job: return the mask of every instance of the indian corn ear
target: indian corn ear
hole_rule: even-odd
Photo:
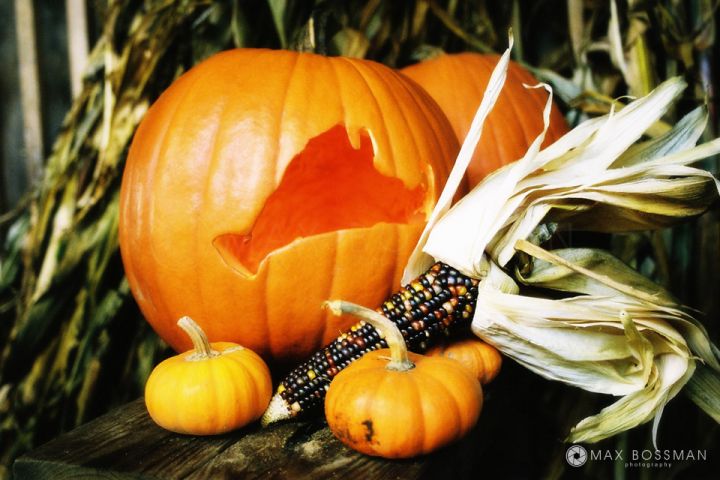
[[[398,326],[410,350],[420,353],[425,351],[436,343],[460,330],[467,330],[473,317],[478,281],[461,274],[456,270],[442,263],[436,263],[425,273],[421,275],[394,294],[377,310]],[[322,405],[326,391],[333,377],[355,360],[370,351],[387,347],[385,340],[373,326],[362,321],[353,326],[288,374],[280,384],[262,421],[265,425],[296,416],[314,407]]]

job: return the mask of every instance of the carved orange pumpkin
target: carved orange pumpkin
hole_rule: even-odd
[[[225,52],[208,59],[179,78],[148,111],[135,136],[128,157],[121,190],[120,245],[128,281],[142,312],[158,333],[178,352],[190,348],[188,340],[177,332],[174,319],[186,314],[196,320],[211,339],[239,343],[269,359],[294,362],[306,357],[353,323],[352,318],[334,318],[320,307],[327,298],[344,298],[366,305],[378,305],[400,282],[401,272],[444,183],[458,145],[450,125],[428,94],[398,73],[373,62],[284,51],[242,49]]]
[[[501,166],[521,158],[543,127],[542,113],[548,96],[544,89],[526,89],[523,84],[534,85],[539,82],[529,72],[515,62],[510,62],[507,79],[497,102],[485,123],[482,136],[467,172],[469,186],[473,186],[489,173]],[[499,60],[499,56],[473,53],[443,55],[405,68],[402,72],[422,86],[438,103],[446,115],[460,141],[465,138],[481,100],[493,69]],[[568,127],[560,111],[553,105],[549,126],[544,145],[548,145],[568,131]]]

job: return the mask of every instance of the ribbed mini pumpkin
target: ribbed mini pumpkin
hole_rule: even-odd
[[[481,385],[471,372],[455,361],[441,356],[429,357],[408,352],[399,329],[389,320],[376,312],[344,302],[330,302],[332,311],[357,314],[380,331],[385,338],[389,348],[369,352],[340,372],[331,382],[325,400],[325,413],[328,425],[335,436],[346,445],[364,454],[389,458],[408,458],[429,453],[463,437],[476,424],[482,407],[483,397]]]
[[[548,94],[544,89],[526,89],[523,84],[536,85],[539,81],[518,63],[510,61],[507,79],[499,98],[485,124],[483,134],[466,173],[471,188],[489,173],[501,166],[519,159],[525,154],[529,146],[543,128],[542,114]],[[405,68],[401,71],[424,88],[442,108],[460,141],[465,138],[483,96],[493,70],[500,57],[494,54],[460,53],[442,55]],[[548,145],[568,131],[568,127],[558,107],[552,106],[550,125],[544,144]]]
[[[151,418],[160,426],[171,431],[184,434],[205,435],[221,434],[244,426],[259,418],[269,403],[272,392],[272,381],[268,367],[258,355],[250,350],[234,343],[222,342],[209,343],[202,329],[190,317],[182,317],[177,324],[192,339],[193,349],[165,360],[155,367],[148,379],[145,390],[145,403]]]
[[[469,337],[451,341],[443,342],[430,349],[426,352],[426,356],[441,356],[455,360],[474,373],[480,382],[484,385],[490,382],[499,374],[502,363],[502,357],[500,353],[496,348],[477,338],[473,337]]]
[[[376,306],[399,284],[402,270],[444,183],[458,147],[450,125],[429,95],[397,72],[374,62],[285,51],[241,49],[219,53],[182,75],[150,108],[134,137],[123,176],[120,206],[120,248],[130,287],[144,315],[163,339],[180,352],[188,347],[188,340],[175,329],[174,319],[187,314],[201,325],[210,339],[238,342],[267,358],[288,363],[304,359],[354,322],[351,318],[332,318],[320,306],[330,296]]]

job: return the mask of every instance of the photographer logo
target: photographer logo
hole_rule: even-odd
[[[579,467],[583,465],[587,462],[588,456],[587,452],[585,448],[579,445],[574,445],[569,447],[566,453],[565,457],[568,464],[574,467]]]

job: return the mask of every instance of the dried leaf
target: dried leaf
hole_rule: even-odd
[[[286,31],[285,20],[284,16],[287,9],[287,0],[267,0],[272,16],[275,28],[282,48],[287,48],[288,42]]]
[[[648,421],[655,419],[655,423],[653,427],[653,443],[656,449],[657,427],[664,405],[675,396],[691,377],[694,371],[694,363],[690,360],[677,355],[665,354],[658,356],[653,376],[648,383],[648,387],[644,389],[625,396],[616,402],[605,408],[597,415],[587,418],[577,424],[571,431],[566,441],[575,443],[582,442],[593,443],[604,439]]]
[[[429,5],[432,12],[445,27],[469,45],[478,51],[486,53],[490,53],[491,49],[483,42],[470,33],[464,30],[458,23],[455,18],[446,11],[434,0],[429,0]]]
[[[677,303],[671,294],[606,251],[597,249],[575,248],[568,248],[550,251],[551,256],[543,258],[534,255],[531,275],[516,275],[523,284],[552,289],[560,291],[600,296],[614,296],[619,290],[629,293],[636,291],[641,293],[642,298],[656,301],[664,305],[672,305]],[[537,248],[530,251],[521,247],[518,249],[532,255],[538,252]],[[562,264],[556,259],[563,259]],[[591,272],[591,276],[586,275],[587,272]]]
[[[613,164],[612,168],[627,167],[662,157],[671,153],[691,148],[697,144],[706,128],[708,117],[707,107],[701,106],[684,116],[671,130],[660,136],[644,142],[638,142],[627,149]]]
[[[624,55],[624,49],[622,37],[620,30],[620,24],[618,16],[617,5],[616,0],[610,0],[610,20],[608,26],[608,39],[610,47],[609,49],[611,61],[622,73],[629,85],[633,85],[628,78],[628,67]]]
[[[439,218],[449,210],[456,192],[461,183],[473,154],[482,134],[484,122],[492,109],[502,89],[507,73],[513,41],[512,32],[509,33],[509,48],[504,52],[490,77],[486,91],[453,167],[447,180],[444,188],[428,220],[425,228],[415,249],[411,255],[404,272],[402,282],[407,283],[426,271],[434,260],[422,250],[430,232],[433,231],[435,225]]]
[[[567,0],[568,20],[568,29],[571,41],[572,49],[575,58],[575,62],[579,64],[581,60],[581,56],[583,51],[583,44],[585,40],[585,29],[583,17],[584,9],[584,2],[580,2],[572,0]]]
[[[685,391],[690,398],[704,411],[713,418],[716,422],[720,423],[720,373],[705,366],[699,365],[695,373],[688,383]]]
[[[369,40],[359,31],[349,28],[345,28],[336,34],[332,39],[332,43],[337,52],[342,56],[356,58],[364,58],[370,46]]]
[[[677,302],[667,291],[623,263],[607,252],[601,250],[572,248],[557,250],[550,252],[524,241],[518,241],[517,249],[533,256],[533,270],[530,276],[522,276],[517,272],[518,279],[525,284],[562,291],[590,295],[611,297],[621,294],[656,306],[658,310],[658,317],[670,322],[695,354],[720,373],[720,364],[714,351],[714,345],[710,342],[708,334],[703,325],[695,318],[679,309]],[[664,330],[666,335],[674,335],[668,330]]]
[[[703,211],[720,191],[720,184],[710,173],[686,165],[720,151],[720,139],[695,147],[706,114],[694,111],[670,131],[653,140],[632,146],[660,119],[684,89],[686,83],[677,78],[665,82],[648,95],[615,112],[582,123],[541,152],[539,148],[545,133],[541,133],[523,158],[494,172],[449,210],[447,200],[457,189],[452,183],[442,192],[446,202],[436,209],[418,247],[428,255],[481,280],[472,329],[479,336],[539,375],[596,392],[625,396],[596,415],[583,420],[571,431],[570,440],[594,442],[654,419],[653,439],[665,404],[686,384],[696,367],[691,347],[705,360],[717,366],[707,334],[692,317],[679,308],[669,294],[607,254],[592,250],[548,252],[524,239],[539,238],[539,223],[549,220],[561,228],[579,225],[592,230],[608,231],[655,228]],[[521,296],[500,267],[507,265],[518,249],[536,258],[533,272],[519,279],[532,285],[581,294],[560,300]],[[467,138],[462,149],[470,151],[475,144],[478,138]],[[451,175],[458,176],[466,166],[459,161]],[[498,94],[493,91],[482,100],[494,102]],[[503,78],[500,65],[495,70],[501,87]],[[417,273],[418,263],[410,263],[409,273]],[[547,130],[548,105],[543,116]]]
[[[524,158],[497,171],[488,177],[435,222],[421,245],[426,253],[453,266],[468,275],[479,276],[479,267],[486,252],[501,266],[506,265],[515,252],[514,247],[517,240],[524,239],[552,212],[548,219],[571,227],[602,231],[630,231],[635,229],[658,228],[704,211],[714,199],[720,184],[708,172],[685,165],[720,151],[720,139],[688,149],[689,140],[695,140],[701,118],[696,114],[656,141],[635,149],[636,158],[625,153],[664,112],[685,87],[683,80],[675,79],[664,83],[649,95],[632,103],[618,112],[583,123],[541,152],[531,146]],[[614,168],[618,160],[630,167]],[[543,133],[536,140],[542,141]]]

